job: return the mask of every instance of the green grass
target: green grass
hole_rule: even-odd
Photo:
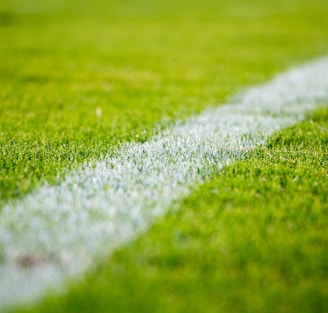
[[[53,183],[84,161],[100,157],[125,141],[143,141],[178,119],[183,119],[209,106],[219,105],[244,88],[265,82],[276,73],[328,52],[328,1],[282,0],[274,1],[195,1],[151,0],[100,1],[89,4],[85,1],[2,0],[0,7],[0,205],[13,198],[19,197],[46,181]],[[246,161],[239,161],[226,168],[205,185],[196,187],[193,194],[175,205],[169,213],[146,233],[90,270],[86,277],[72,284],[66,295],[49,297],[30,309],[12,310],[34,312],[328,312],[327,186],[328,109],[321,109],[306,121],[271,138],[267,147],[254,151]],[[96,108],[102,109],[102,117],[97,117]]]
[[[193,312],[328,312],[328,292],[326,287],[328,280],[328,205],[326,200],[328,168],[328,108],[318,111],[305,122],[280,132],[271,138],[266,147],[255,150],[246,161],[238,161],[226,168],[210,182],[196,188],[194,193],[173,208],[163,220],[157,222],[146,234],[141,236],[134,242],[120,249],[96,268],[90,271],[86,277],[77,283],[73,284],[65,296],[48,298],[32,309],[17,312]]]
[[[17,1],[3,1],[0,7],[0,34],[1,38],[0,55],[0,143],[1,147],[0,168],[0,203],[8,199],[21,196],[45,180],[52,182],[85,160],[98,157],[124,141],[145,140],[160,128],[168,125],[177,118],[182,119],[211,105],[219,105],[234,93],[247,86],[264,82],[275,73],[313,57],[327,52],[328,23],[326,18],[328,7],[326,1],[317,1],[313,4],[298,0],[279,1],[273,6],[265,1],[251,1],[247,3],[236,1],[226,4],[208,0],[201,4],[184,1],[180,3],[159,1],[155,3],[146,0],[132,1],[100,1],[92,7],[83,2],[65,1]],[[102,108],[102,118],[96,118],[96,108]]]

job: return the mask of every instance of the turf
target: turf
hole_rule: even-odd
[[[326,201],[328,166],[328,108],[318,111],[305,122],[280,132],[271,138],[266,147],[255,150],[246,161],[237,161],[208,183],[195,188],[195,192],[188,198],[175,205],[163,220],[159,221],[144,235],[125,247],[120,249],[80,281],[72,285],[67,294],[61,297],[50,297],[34,308],[16,312],[328,312],[328,294],[326,286],[328,279],[328,230],[328,206]]]
[[[8,199],[21,196],[43,181],[53,182],[85,160],[98,157],[124,141],[146,140],[160,128],[168,126],[174,120],[184,118],[209,106],[218,105],[240,89],[265,81],[275,73],[327,51],[327,1],[317,1],[312,4],[298,0],[279,1],[273,6],[265,1],[235,2],[224,4],[209,0],[201,3],[184,1],[180,3],[160,1],[156,4],[148,0],[130,1],[99,1],[91,7],[84,2],[64,1],[17,1],[2,1],[0,7],[0,34],[2,43],[0,47],[0,143],[1,147],[0,170],[0,203]]]
[[[214,0],[194,1],[153,1],[148,0],[100,1],[91,4],[81,1],[2,0],[0,6],[0,204],[24,194],[46,181],[54,183],[83,161],[100,157],[125,141],[143,141],[178,119],[183,119],[209,106],[219,105],[244,88],[264,82],[277,72],[328,52],[328,6],[327,1],[279,0],[272,4],[264,0],[219,2]],[[49,297],[28,312],[268,312],[328,312],[327,277],[327,147],[328,112],[323,108],[305,122],[274,136],[265,148],[254,151],[246,161],[236,162],[207,184],[197,187],[190,197],[175,205],[163,220],[159,221],[145,234],[90,270],[86,277],[73,284],[66,295]]]

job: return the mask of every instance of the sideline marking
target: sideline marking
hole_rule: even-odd
[[[155,218],[163,215],[173,202],[189,194],[192,185],[202,182],[233,160],[245,157],[247,151],[265,143],[266,138],[278,130],[289,126],[303,119],[305,114],[323,105],[328,102],[328,57],[281,74],[263,86],[252,88],[236,97],[230,104],[207,110],[184,123],[167,130],[144,143],[128,143],[115,150],[113,155],[97,162],[90,162],[71,172],[67,176],[59,185],[41,187],[20,200],[8,202],[3,208],[0,214],[0,256],[0,302],[3,307],[32,302],[50,290],[61,291],[65,281],[83,273],[86,269],[119,246],[127,242],[146,229]]]

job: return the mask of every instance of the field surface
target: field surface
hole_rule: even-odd
[[[27,238],[33,252],[12,251],[17,243],[5,230],[10,210],[21,210],[35,222],[33,210],[26,205],[28,197],[45,188],[56,188],[85,166],[112,156],[126,147],[155,141],[169,130],[188,123],[194,117],[241,99],[253,86],[269,86],[272,78],[291,69],[328,55],[328,5],[327,1],[279,0],[272,4],[266,1],[172,1],[128,0],[95,1],[92,5],[82,1],[3,0],[0,4],[0,227],[0,280],[4,277],[3,268],[11,262],[23,273],[40,272],[57,256],[38,253],[38,243],[47,239],[61,221],[49,219],[49,232],[28,237],[23,221],[14,219],[11,227],[23,238]],[[9,312],[328,312],[328,200],[328,108],[327,87],[314,74],[311,86],[307,84],[289,103],[268,90],[268,98],[277,99],[278,112],[271,112],[277,120],[263,138],[246,147],[238,146],[243,153],[233,157],[225,150],[221,152],[231,158],[220,163],[220,171],[213,169],[215,164],[209,163],[197,174],[200,179],[188,180],[188,190],[172,197],[175,188],[170,189],[165,210],[135,234],[110,250],[105,241],[96,257],[86,249],[90,261],[86,271],[54,288],[28,298],[13,296],[9,289],[19,287],[0,284],[0,311]],[[321,105],[310,107],[296,115],[283,107],[313,101]],[[82,221],[80,229],[88,238],[88,221]],[[303,98],[314,90],[321,91],[312,98]],[[280,116],[292,119],[287,123],[281,122]],[[93,218],[99,218],[95,205]],[[47,212],[48,206],[42,203],[42,209]],[[227,136],[234,137],[227,128]],[[14,240],[11,247],[5,244]],[[16,256],[12,261],[9,252]]]

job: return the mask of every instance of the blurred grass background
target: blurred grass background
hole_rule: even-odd
[[[125,141],[144,141],[162,128],[210,106],[220,105],[235,93],[250,86],[263,83],[279,71],[328,53],[328,0],[280,0],[272,2],[262,0],[203,1],[143,0],[79,1],[75,0],[1,0],[0,8],[0,205],[9,199],[20,197],[45,181],[53,183],[62,178],[68,170],[91,158],[97,158]],[[178,212],[171,212],[148,233],[95,268],[81,282],[74,284],[66,296],[48,298],[30,312],[102,312],[110,310],[124,312],[218,312],[324,312],[327,307],[327,293],[324,287],[327,280],[327,238],[326,234],[327,206],[325,202],[327,151],[327,109],[322,109],[306,122],[274,136],[264,150],[256,150],[247,162],[238,162],[181,202]]]
[[[123,0],[99,1],[53,0],[1,0],[0,5],[0,154],[0,204],[7,199],[21,196],[45,180],[53,182],[62,177],[67,170],[75,167],[85,160],[110,152],[114,146],[128,140],[145,140],[161,128],[210,106],[216,106],[226,101],[233,94],[251,85],[262,83],[274,74],[291,66],[328,52],[328,42],[327,1],[281,0],[271,3],[263,0],[203,1]]]

